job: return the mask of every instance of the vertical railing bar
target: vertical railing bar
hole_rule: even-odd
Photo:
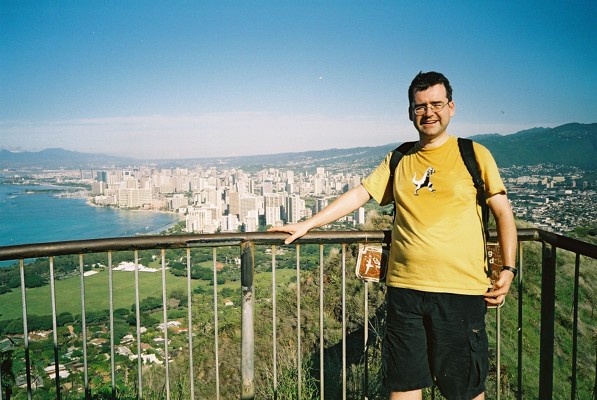
[[[54,263],[54,257],[49,257],[50,265],[50,283],[51,297],[52,319],[53,332],[54,350],[55,374],[56,374],[55,381],[56,393],[57,399],[61,399],[61,391],[59,369],[58,343],[57,332],[56,309],[56,297],[55,286]]]
[[[138,250],[134,250],[135,270],[134,268],[135,290],[136,320],[136,329],[137,351],[138,356],[137,360],[138,374],[138,397],[141,398],[143,397],[142,376],[142,360],[141,337],[140,305],[139,282],[139,257]]]
[[[517,277],[518,291],[518,327],[517,331],[518,335],[518,355],[517,398],[518,400],[522,400],[522,384],[523,376],[522,372],[523,370],[522,366],[523,360],[523,277],[524,273],[523,250],[523,243],[519,241],[518,246],[518,273]]]
[[[501,344],[501,307],[497,305],[496,310],[496,400],[500,400],[501,396]]]
[[[241,399],[246,400],[253,400],[255,397],[255,373],[254,369],[255,361],[255,339],[254,322],[255,300],[254,275],[254,243],[250,241],[244,241],[241,244],[241,285],[242,292],[241,305],[241,378],[242,384]]]
[[[296,276],[297,280],[296,285],[297,317],[297,376],[298,382],[297,386],[298,392],[298,399],[302,398],[301,394],[302,392],[302,370],[301,337],[301,299],[300,264],[300,246],[298,243],[296,246]]]
[[[596,342],[595,341],[596,345],[595,351],[596,349],[595,356],[595,366],[594,371],[595,369],[595,374],[593,390],[593,399],[596,399],[597,397],[597,340]]]
[[[343,400],[347,399],[347,366],[346,335],[346,330],[347,326],[346,321],[346,244],[342,243],[342,248],[342,315],[342,386]]]
[[[368,350],[369,330],[369,326],[368,322],[369,318],[369,304],[368,300],[369,294],[369,284],[367,281],[363,281],[364,287],[364,325],[363,323],[364,331],[364,343],[363,341],[364,349],[364,377],[363,398],[366,400],[368,399]]]
[[[216,400],[220,400],[220,382],[219,359],[219,351],[218,336],[219,328],[218,321],[219,323],[218,314],[218,294],[217,271],[217,254],[216,249],[214,246],[212,249],[213,267],[213,290],[214,312],[214,349],[215,361],[216,383]]]
[[[572,347],[572,362],[571,385],[571,399],[576,400],[577,384],[577,364],[578,342],[578,312],[579,290],[580,262],[580,254],[577,252],[575,262],[574,288],[573,301],[573,314]]]
[[[273,390],[274,400],[277,400],[278,396],[277,368],[277,292],[276,269],[276,246],[273,244],[271,249],[272,255],[272,332],[272,348],[273,353],[272,357],[273,367]]]
[[[324,249],[323,244],[318,245],[320,249],[319,264],[319,313],[320,333],[319,342],[320,364],[320,396],[321,400],[324,400],[324,330],[324,260]]]
[[[25,364],[26,372],[27,392],[28,400],[31,400],[32,396],[31,369],[29,341],[28,321],[27,316],[26,288],[24,270],[24,260],[20,258],[19,263],[21,283],[21,298],[22,302],[23,322],[23,337],[25,349]]]
[[[191,399],[194,400],[195,398],[194,375],[193,352],[193,336],[192,331],[193,327],[192,320],[192,296],[191,273],[191,261],[190,248],[187,248],[187,291],[188,325],[187,323],[188,329],[187,331],[188,335],[189,357],[189,365],[190,391]]]
[[[161,268],[162,290],[163,313],[164,339],[164,355],[165,375],[165,379],[166,399],[169,400],[170,396],[169,354],[168,335],[168,328],[167,297],[166,272],[165,249],[161,249]]]
[[[110,334],[110,354],[111,376],[111,388],[112,398],[116,398],[116,389],[115,366],[115,350],[114,317],[113,287],[112,255],[112,251],[108,251],[108,274],[109,296],[109,312]]]
[[[542,263],[541,292],[541,311],[540,340],[539,399],[551,399],[553,394],[553,369],[555,334],[555,296],[556,274],[556,247],[551,244],[549,250],[543,242]]]
[[[81,320],[82,326],[83,348],[83,359],[84,379],[85,397],[86,399],[90,398],[91,393],[90,392],[88,371],[87,336],[86,313],[85,293],[84,272],[84,267],[83,254],[79,254],[80,287],[81,305]]]

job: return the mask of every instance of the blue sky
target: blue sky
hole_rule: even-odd
[[[0,1],[0,148],[33,151],[50,147],[143,158],[176,158],[258,154],[381,145],[417,138],[408,116],[407,86],[419,71],[437,70],[446,74],[453,86],[456,112],[448,131],[457,136],[490,133],[508,134],[537,126],[552,127],[571,122],[591,123],[597,121],[597,1],[587,1],[259,1]]]

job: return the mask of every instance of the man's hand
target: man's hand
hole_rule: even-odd
[[[285,244],[289,244],[306,234],[309,230],[323,226],[340,218],[357,209],[371,199],[371,197],[362,184],[361,184],[344,193],[321,211],[308,220],[283,226],[270,228],[267,232],[282,232],[289,233],[291,236],[285,240]]]
[[[268,229],[268,232],[283,232],[287,233],[291,235],[285,240],[285,244],[289,244],[301,237],[305,235],[311,228],[309,221],[304,221],[296,223],[285,225],[284,226],[272,227]]]
[[[504,300],[510,289],[514,276],[512,272],[507,270],[503,270],[499,275],[499,279],[495,282],[493,286],[493,290],[485,293],[485,300],[488,306],[499,306]]]

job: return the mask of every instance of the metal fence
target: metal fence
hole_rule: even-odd
[[[283,246],[284,234],[264,233],[128,237],[0,247],[0,261],[15,260],[18,264],[19,283],[14,292],[20,291],[21,317],[11,319],[12,332],[5,327],[0,347],[2,351],[1,398],[39,398],[41,392],[56,398],[179,398],[205,398],[202,386],[212,386],[211,398],[325,398],[331,385],[335,391],[326,398],[379,398],[379,323],[383,324],[383,305],[378,302],[383,285],[357,282],[354,276],[353,244],[387,242],[389,232],[311,232],[291,246]],[[596,351],[595,315],[582,307],[595,299],[590,278],[594,275],[597,246],[567,237],[535,229],[519,230],[518,278],[505,307],[492,311],[488,317],[495,343],[492,347],[492,387],[496,398],[595,398],[597,356]],[[151,360],[145,351],[143,301],[139,253],[147,250],[159,251],[157,259],[161,300],[160,346]],[[51,335],[53,362],[45,367],[46,377],[40,377],[39,364],[42,354],[33,338],[37,333],[31,323],[35,316],[28,312],[28,297],[40,298],[25,276],[34,258],[47,267],[49,294],[45,299],[51,311],[51,327],[44,332]],[[134,320],[129,321],[133,331],[128,360],[122,361],[116,324],[115,285],[113,258],[119,252],[130,252],[134,270],[117,278],[131,281],[128,290],[134,291]],[[108,312],[104,333],[110,338],[105,343],[93,336],[88,325],[95,315],[86,309],[95,301],[86,298],[88,254],[104,254],[106,258]],[[64,277],[64,271],[56,277],[56,259],[74,254],[78,261],[77,268],[68,275],[79,277],[80,317],[70,325],[80,325],[80,332],[65,332],[61,324],[61,310],[57,302],[57,285]],[[236,285],[240,300],[238,328],[227,320],[223,327],[220,319],[225,317],[219,284],[221,249],[232,249],[239,261],[240,278]],[[175,261],[185,264],[186,315],[169,315],[168,268],[174,260],[167,255],[173,250],[182,251],[185,256]],[[212,295],[198,300],[193,288],[193,253],[211,251]],[[557,293],[556,276],[564,276],[555,258],[559,249],[575,258],[569,275],[573,279],[572,292]],[[65,367],[64,341],[67,334],[81,343],[77,379],[70,378]],[[267,298],[259,298],[256,287],[256,250],[260,258],[270,252]],[[540,326],[530,326],[523,312],[526,292],[540,300]],[[197,332],[197,307],[201,301],[213,302],[213,312],[204,332]],[[99,377],[89,374],[98,358],[89,354],[90,346],[100,346],[104,360],[109,360],[109,370]],[[187,327],[185,345],[172,346],[168,329],[175,319]],[[502,336],[507,333],[517,348],[515,361],[508,360],[507,370],[502,364]],[[256,352],[256,332],[261,332],[267,324],[270,350],[267,359]],[[281,278],[280,253],[288,250],[295,258],[293,276]],[[524,250],[534,242],[541,243],[540,266],[527,266]],[[339,281],[339,299],[331,298],[336,327],[327,322],[330,305],[323,301],[333,284],[329,280]],[[555,299],[572,295],[571,323],[563,321]],[[306,273],[300,250],[317,248],[317,265]],[[221,351],[235,345],[240,366],[224,367],[231,360],[220,358]],[[563,385],[554,385],[559,369],[566,371],[569,394],[556,393]],[[535,285],[527,276],[527,268],[540,276],[540,288],[530,291],[522,285]],[[516,317],[516,328],[503,329],[502,309],[508,309],[508,323]],[[593,363],[579,366],[579,347],[585,360],[587,349],[593,352]],[[330,354],[338,353],[337,375],[330,375]],[[305,304],[316,304],[318,303],[318,320],[313,321],[311,310],[304,310]],[[540,354],[539,365],[527,366],[528,353]],[[281,341],[295,349],[288,360],[284,359]],[[347,306],[359,302],[359,316],[347,315]],[[230,382],[238,382],[237,392],[220,393]],[[285,303],[293,304],[292,316],[285,314],[278,308]],[[554,349],[560,349],[570,341],[565,357],[554,356]],[[210,353],[209,376],[203,373],[206,353]],[[209,348],[203,347],[205,334],[212,334]],[[41,382],[52,381],[54,387],[39,389]],[[529,386],[528,370],[538,382]],[[280,291],[280,283],[293,289]],[[226,329],[232,332],[224,338],[221,331]],[[237,330],[240,336],[238,344],[233,339]],[[287,387],[288,378],[294,383],[291,390]],[[150,382],[161,381],[158,390]],[[538,346],[533,344],[532,337],[538,337]],[[261,306],[257,303],[264,300],[268,305]],[[21,332],[13,332],[16,323]],[[284,258],[286,272],[289,260]],[[515,382],[504,381],[514,376]],[[353,366],[355,357],[360,366]]]

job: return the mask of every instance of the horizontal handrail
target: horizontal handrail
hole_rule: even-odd
[[[234,246],[249,240],[257,245],[282,245],[288,235],[283,233],[255,232],[242,233],[200,234],[170,235],[146,235],[131,237],[108,238],[57,242],[36,243],[8,246],[0,246],[0,261],[56,256],[72,254],[82,254],[109,251],[126,251],[162,248],[166,249],[194,247]],[[390,236],[390,231],[311,231],[295,242],[301,244],[324,244],[341,242],[347,244],[370,242],[374,243],[388,241]],[[556,242],[559,247],[596,258],[595,251],[571,239],[537,229],[522,229],[517,232],[520,241],[529,241],[544,240],[549,243]],[[491,230],[490,238],[497,238],[496,230]]]
[[[542,230],[536,229],[535,231],[538,236],[537,240],[547,243],[558,248],[593,258],[597,258],[597,246],[592,244],[581,241],[580,240]]]

